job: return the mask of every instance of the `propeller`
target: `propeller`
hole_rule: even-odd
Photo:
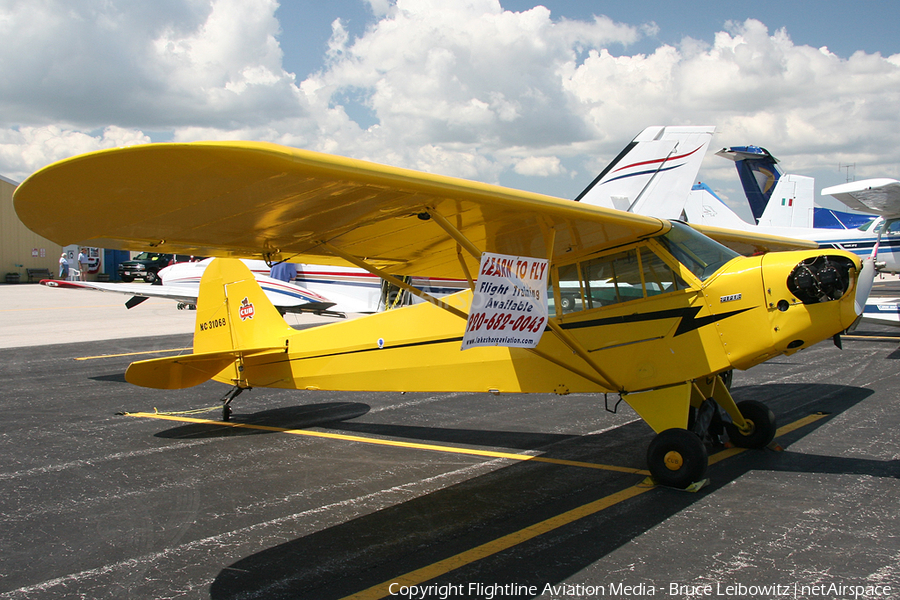
[[[857,280],[857,288],[855,298],[855,310],[857,315],[862,315],[868,298],[874,283],[874,279],[876,271],[875,263],[877,259],[882,233],[887,229],[890,224],[891,220],[885,220],[878,232],[875,245],[873,247],[871,254],[862,261],[862,267]]]
[[[874,283],[874,277],[876,272],[875,265],[875,252],[862,260],[862,268],[857,279],[857,285],[855,299],[855,311],[857,315],[862,315],[868,298]]]

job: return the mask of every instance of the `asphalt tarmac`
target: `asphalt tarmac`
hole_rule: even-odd
[[[470,598],[900,598],[900,461],[897,358],[900,330],[867,326],[843,340],[843,351],[828,342],[734,375],[734,396],[765,401],[778,416],[780,451],[725,451],[711,457],[710,485],[693,493],[645,485],[645,451],[654,433],[623,404],[615,415],[606,411],[603,396],[577,395],[404,394],[253,390],[236,398],[231,424],[220,423],[219,399],[228,388],[215,382],[180,391],[150,390],[127,385],[122,374],[131,361],[179,352],[191,345],[192,314],[165,304],[124,309],[117,298],[81,292],[68,294],[24,286],[0,286],[4,335],[0,486],[0,598],[209,598],[213,599]],[[66,327],[72,315],[80,315],[79,331],[101,332],[105,339],[88,341]],[[32,332],[11,343],[5,331]],[[211,413],[162,414],[213,407]],[[169,332],[171,318],[186,330]],[[98,311],[82,303],[109,304]],[[133,319],[121,332],[114,324]],[[879,294],[898,290],[881,284]]]

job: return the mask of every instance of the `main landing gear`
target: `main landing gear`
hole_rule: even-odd
[[[658,433],[648,447],[647,462],[652,478],[660,485],[684,489],[703,482],[708,464],[708,448],[722,448],[728,443],[739,448],[765,448],[774,438],[777,426],[773,412],[761,402],[751,400],[735,403],[721,376],[712,376],[701,382],[697,381],[644,394],[635,394],[624,398]],[[687,419],[683,419],[685,407],[688,412]]]

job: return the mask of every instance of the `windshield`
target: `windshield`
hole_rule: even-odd
[[[732,250],[680,222],[672,221],[672,229],[662,237],[658,238],[674,257],[692,272],[698,278],[703,281],[713,274],[722,266],[740,254]]]
[[[877,222],[881,225],[881,219],[873,219],[869,221],[858,227],[858,231],[867,231],[872,228],[873,224]],[[872,231],[876,234],[880,228],[879,227]]]

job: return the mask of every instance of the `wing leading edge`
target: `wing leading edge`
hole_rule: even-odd
[[[60,244],[83,243],[101,247],[229,257],[264,258],[329,265],[353,264],[348,258],[363,258],[370,264],[397,275],[420,275],[464,279],[478,267],[477,251],[553,259],[572,257],[666,232],[670,225],[663,220],[502,187],[264,143],[240,142],[197,142],[186,144],[154,144],[100,151],[57,162],[33,174],[15,191],[14,204],[21,220],[33,231]],[[153,206],[153,210],[133,211],[135,205]],[[73,220],[71,214],[91,215],[89,219]]]
[[[667,230],[667,224],[658,219],[589,206],[522,191],[262,143],[225,142],[221,143],[156,144],[96,152],[55,163],[29,177],[16,191],[14,201],[21,220],[34,231],[59,243],[89,243],[94,246],[135,250],[151,249],[199,255],[278,258],[320,264],[344,264],[322,241],[396,274],[466,278],[458,257],[458,243],[441,227],[441,219],[483,251],[543,257],[617,245]],[[72,221],[70,214],[90,214],[91,219]],[[129,210],[135,205],[153,206],[153,211]],[[477,260],[467,257],[470,267],[475,268]]]

